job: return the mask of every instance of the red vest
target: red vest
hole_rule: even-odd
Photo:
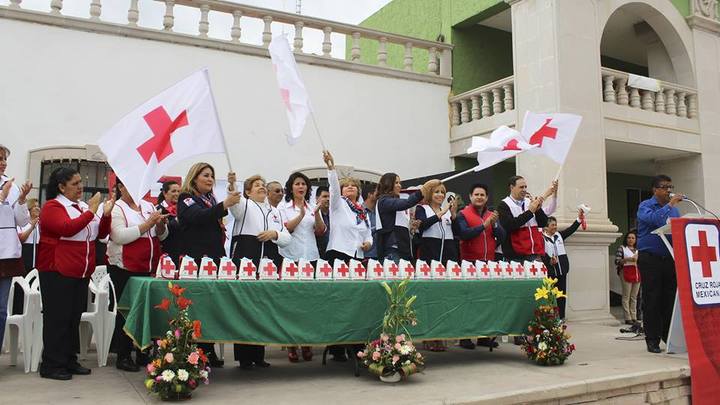
[[[516,255],[522,256],[535,255],[545,255],[545,242],[541,230],[533,216],[529,221],[519,228],[509,233],[509,236],[512,248]],[[528,198],[524,198],[524,207],[518,206],[509,196],[502,200],[509,208],[514,218],[522,214],[530,203]]]
[[[147,273],[154,272],[158,265],[160,257],[162,254],[159,239],[153,227],[134,241],[121,246],[122,265],[120,267],[130,272],[137,273]],[[145,215],[154,211],[154,207],[145,201],[141,201],[140,207],[142,212],[138,213],[125,211],[130,208],[123,203],[121,204],[116,203],[116,207],[120,209],[123,215],[126,227],[138,226],[146,219]]]
[[[460,240],[460,247],[461,259],[473,262],[477,260],[486,261],[494,261],[495,257],[496,241],[493,234],[493,228],[491,227],[483,230],[481,234],[476,237],[469,240]],[[461,211],[467,222],[470,227],[476,227],[482,225],[488,217],[492,215],[492,211],[485,210],[484,215],[480,216],[472,205],[468,205]]]

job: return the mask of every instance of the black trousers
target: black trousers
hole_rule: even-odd
[[[42,295],[43,313],[43,346],[41,372],[50,372],[54,370],[67,368],[77,363],[77,354],[79,350],[79,326],[82,312],[87,309],[88,279],[66,277],[57,272],[39,272]]]
[[[264,361],[265,351],[265,346],[257,345],[235,344],[234,347],[234,356],[235,360],[240,362],[241,365],[256,363],[261,363]]]
[[[349,260],[354,258],[339,251],[333,250],[328,250],[326,253],[326,259],[330,264],[332,266],[336,258],[349,264]],[[331,355],[336,356],[341,356],[345,354],[346,350],[345,346],[341,345],[332,345],[327,347]]]
[[[562,274],[557,276],[558,281],[556,285],[558,289],[565,293],[567,296],[567,273]],[[559,314],[562,319],[565,319],[566,309],[566,297],[557,298],[557,302],[559,310]]]
[[[643,294],[643,324],[645,332],[646,341],[658,344],[660,340],[667,341],[673,309],[677,285],[674,261],[671,256],[659,256],[640,251],[637,264],[641,274],[641,286]]]
[[[124,359],[129,357],[133,349],[133,343],[129,336],[124,332],[125,318],[118,313],[115,319],[115,326],[111,346],[111,350],[117,354],[118,359]],[[114,285],[118,301],[121,296],[128,281],[132,277],[146,277],[150,274],[140,273],[134,273],[121,268],[117,266],[110,265],[107,270]],[[112,295],[109,302],[113,301]]]

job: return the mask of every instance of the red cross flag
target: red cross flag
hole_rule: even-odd
[[[309,95],[300,76],[294,55],[287,40],[284,35],[279,35],[273,38],[268,48],[276,76],[281,97],[287,116],[289,122],[290,132],[287,136],[287,140],[290,145],[295,144],[302,134],[310,109]]]
[[[535,147],[525,142],[517,130],[504,126],[500,126],[492,132],[489,138],[481,137],[473,137],[471,146],[466,151],[468,154],[477,153],[477,157],[478,165],[474,171],[480,171]]]
[[[582,121],[582,117],[578,115],[557,113],[547,114],[538,114],[530,112],[526,112],[522,129],[522,137],[528,144],[538,147],[529,152],[532,154],[541,154],[545,155],[560,165],[564,164],[566,158],[578,129]]]
[[[178,162],[197,155],[208,153],[225,153],[224,140],[211,90],[207,69],[202,69],[149,100],[128,114],[104,134],[98,142],[100,148],[106,156],[110,165],[129,191],[134,200],[139,201],[152,187],[162,175],[168,172]]]

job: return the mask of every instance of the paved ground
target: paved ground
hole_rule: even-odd
[[[509,343],[501,344],[500,349],[491,353],[485,350],[470,351],[454,347],[444,353],[426,353],[427,368],[424,374],[414,375],[407,381],[393,385],[383,384],[363,370],[360,377],[353,377],[350,363],[329,363],[325,368],[321,364],[319,347],[314,361],[289,364],[280,348],[268,349],[268,361],[273,364],[269,369],[246,371],[238,369],[233,362],[227,361],[225,368],[214,370],[211,376],[212,383],[195,391],[193,399],[207,403],[229,403],[304,404],[328,403],[359,404],[387,402],[419,404],[461,403],[509,393],[624,375],[633,376],[649,371],[672,370],[687,367],[687,360],[684,356],[654,355],[646,352],[644,341],[617,341],[619,324],[570,323],[569,330],[578,349],[566,365],[558,367],[540,367],[528,362],[518,347]],[[22,363],[17,367],[9,366],[9,355],[0,355],[0,382],[3,388],[0,404],[62,404],[66,403],[89,404],[133,404],[159,401],[145,392],[143,373],[125,373],[114,368],[114,358],[109,359],[109,367],[98,368],[93,352],[82,363],[93,368],[92,376],[78,376],[68,383],[41,379],[37,374],[23,374]],[[232,358],[232,348],[226,345],[226,361]]]

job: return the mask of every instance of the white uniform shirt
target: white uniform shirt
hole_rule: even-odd
[[[334,250],[345,254],[352,257],[363,258],[364,256],[361,246],[365,242],[372,244],[373,239],[369,225],[369,217],[366,221],[362,221],[358,224],[356,219],[356,215],[351,209],[348,204],[342,197],[337,172],[334,170],[328,170],[328,176],[330,199],[330,232],[327,250]]]
[[[28,224],[30,216],[26,205],[16,203],[20,196],[20,188],[14,183],[5,201],[0,206],[0,259],[18,258],[21,257],[21,244],[18,236],[17,227],[23,227]],[[0,187],[11,179],[4,175],[0,179]]]
[[[287,246],[279,248],[279,253],[284,257],[293,260],[305,259],[309,261],[314,261],[318,259],[319,255],[315,235],[315,207],[306,202],[305,205],[305,215],[291,233],[292,238],[290,242]],[[285,225],[297,217],[300,212],[300,208],[292,201],[283,201],[279,204],[278,208]]]

